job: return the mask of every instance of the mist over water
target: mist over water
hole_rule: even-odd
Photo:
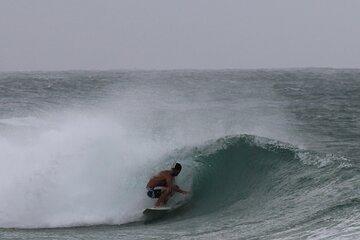
[[[219,71],[158,71],[1,73],[0,148],[0,228],[52,228],[72,226],[115,225],[142,220],[142,210],[154,202],[145,195],[145,186],[149,178],[159,170],[169,167],[175,160],[184,164],[184,172],[179,176],[178,184],[193,191],[190,207],[180,214],[172,216],[166,222],[155,224],[150,231],[148,226],[140,225],[107,229],[110,233],[104,239],[118,236],[142,238],[141,232],[149,231],[151,236],[188,238],[193,233],[205,238],[222,236],[226,238],[243,237],[265,237],[267,233],[277,237],[294,236],[311,236],[316,233],[325,235],[325,228],[337,236],[343,218],[347,219],[357,230],[359,186],[359,180],[356,175],[360,153],[358,143],[360,131],[356,122],[360,119],[358,95],[354,94],[359,87],[360,72],[352,70],[308,69],[310,70],[246,71],[229,70]],[[3,230],[5,236],[22,236],[21,229],[14,233]],[[85,234],[97,235],[97,227],[89,227]],[[334,121],[330,113],[345,106]],[[75,230],[64,233],[67,237],[85,233]],[[335,220],[327,224],[320,224],[324,217]],[[308,230],[305,224],[312,219],[316,222]],[[299,232],[285,233],[289,228],[299,228]],[[331,207],[338,211],[339,221],[332,213]],[[163,228],[171,228],[172,235],[167,235]],[[34,237],[45,233],[34,229]],[[321,205],[314,204],[314,198],[320,199]],[[352,219],[346,212],[353,208]],[[220,195],[213,195],[213,189],[219,190]],[[214,210],[206,215],[208,207]],[[358,235],[358,231],[352,230],[351,234]],[[283,225],[289,222],[294,226]]]

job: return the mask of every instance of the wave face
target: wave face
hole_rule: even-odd
[[[217,71],[168,71],[62,72],[0,73],[0,162],[0,234],[3,238],[38,239],[50,236],[54,239],[150,239],[339,239],[360,237],[360,211],[359,138],[359,70],[304,69],[300,70],[252,71],[229,70]],[[157,221],[145,225],[141,210],[155,203],[145,195],[145,184],[153,174],[168,167],[175,161],[183,163],[183,170],[177,179],[178,185],[192,192],[187,206]],[[177,194],[172,201],[182,200],[182,196]]]
[[[243,237],[265,236],[273,238],[279,237],[298,238],[314,235],[317,229],[312,226],[331,227],[344,221],[356,225],[360,215],[358,185],[353,184],[359,181],[358,169],[353,168],[347,159],[328,154],[322,154],[298,149],[291,145],[264,138],[248,135],[241,135],[222,138],[208,142],[202,146],[180,150],[173,154],[170,158],[180,159],[185,163],[187,168],[193,169],[192,189],[193,195],[190,207],[179,214],[178,218],[183,222],[185,228],[201,221],[198,238],[234,238],[240,232]],[[340,234],[353,234],[353,230],[345,230]],[[211,225],[211,234],[203,230]]]

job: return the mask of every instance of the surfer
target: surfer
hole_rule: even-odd
[[[178,187],[180,186],[175,185],[175,177],[180,173],[182,168],[181,164],[177,163],[169,170],[166,170],[162,171],[155,176],[150,179],[147,185],[147,195],[151,198],[158,198],[157,203],[156,201],[155,207],[159,207],[165,205],[166,203],[175,192],[178,192],[183,194],[187,194],[188,192],[183,190]]]

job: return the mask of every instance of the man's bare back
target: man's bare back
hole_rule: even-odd
[[[147,187],[152,188],[154,188],[158,186],[169,187],[171,187],[174,177],[171,174],[171,170],[164,170],[166,171],[162,171],[158,174],[150,179],[147,185]]]

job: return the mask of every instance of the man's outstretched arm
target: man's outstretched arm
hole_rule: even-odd
[[[185,190],[180,189],[178,185],[174,185],[174,191],[184,194],[188,194],[190,192],[187,191],[183,191]]]

